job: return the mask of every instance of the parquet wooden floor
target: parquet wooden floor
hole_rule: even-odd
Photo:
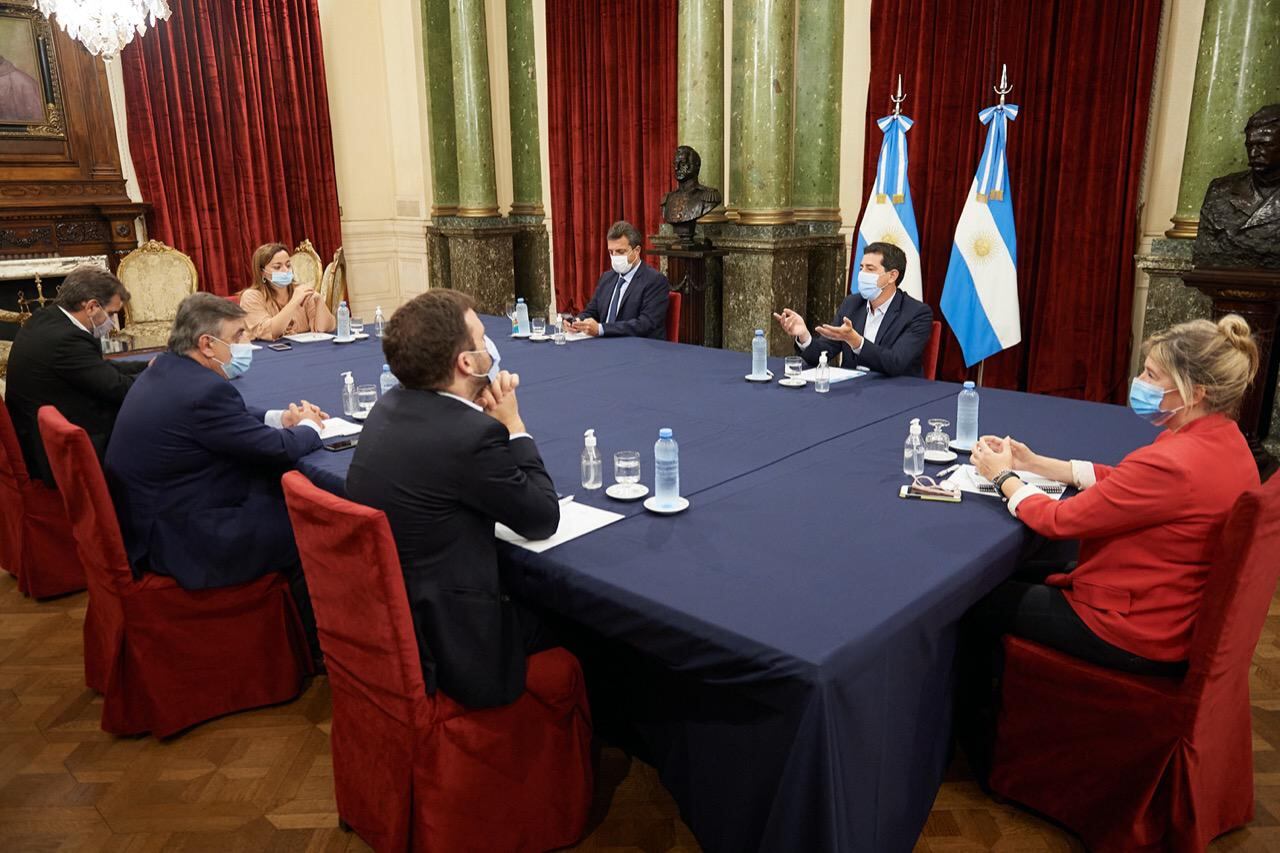
[[[132,853],[172,851],[367,851],[358,838],[337,828],[328,742],[330,707],[327,679],[315,678],[300,698],[286,705],[234,715],[206,724],[163,744],[151,738],[114,739],[98,729],[100,702],[83,684],[81,630],[87,597],[80,594],[41,604],[21,597],[11,577],[0,576],[0,851],[112,851]],[[575,851],[695,851],[699,848],[653,769],[615,749],[603,750],[589,834]],[[917,853],[988,851],[1072,851],[1084,849],[1073,836],[1012,806],[998,804],[985,797],[958,761],[949,773],[915,849]],[[1280,597],[1274,603],[1256,657],[1252,681],[1257,814],[1253,825],[1216,841],[1214,851],[1280,851]]]

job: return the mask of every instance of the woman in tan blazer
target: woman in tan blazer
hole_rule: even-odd
[[[337,321],[311,284],[294,284],[290,255],[286,247],[278,242],[259,246],[253,254],[251,262],[254,282],[240,294],[240,305],[246,312],[246,325],[252,338],[264,340],[275,340],[285,335],[306,332],[334,332]]]

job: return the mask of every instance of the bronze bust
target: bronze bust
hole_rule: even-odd
[[[1280,103],[1261,107],[1245,125],[1245,143],[1249,170],[1215,178],[1209,185],[1201,211],[1197,236],[1193,250],[1193,260],[1196,266],[1280,269]]]
[[[662,200],[662,205],[664,220],[671,225],[682,243],[688,245],[693,244],[697,220],[706,215],[721,204],[722,196],[718,189],[702,185],[698,181],[701,164],[700,156],[693,147],[683,145],[676,148],[673,163],[674,176],[678,185],[676,189],[667,193]]]

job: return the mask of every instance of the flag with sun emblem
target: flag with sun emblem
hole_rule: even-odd
[[[1017,247],[1006,155],[1007,124],[1017,118],[1019,107],[1005,103],[1002,95],[1000,104],[982,110],[978,117],[988,129],[982,157],[958,222],[939,307],[959,340],[968,367],[1021,341],[1020,312],[1017,285]]]
[[[873,242],[887,242],[903,249],[907,259],[905,277],[899,284],[902,289],[917,300],[923,300],[918,231],[907,173],[908,164],[906,134],[913,124],[911,119],[899,113],[895,106],[895,114],[878,119],[877,123],[884,135],[875,179],[857,235],[855,254],[851,266],[851,280],[855,274],[866,245]],[[899,80],[899,98],[902,84]]]

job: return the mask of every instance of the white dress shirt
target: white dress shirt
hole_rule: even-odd
[[[872,309],[870,303],[867,304],[868,313],[863,332],[861,334],[865,340],[875,342],[888,308],[893,302],[897,295],[896,290],[892,296],[876,309]],[[806,339],[796,338],[797,345],[802,349],[807,348],[812,341],[812,336],[806,334]],[[862,345],[852,350],[856,354],[860,354]]]

